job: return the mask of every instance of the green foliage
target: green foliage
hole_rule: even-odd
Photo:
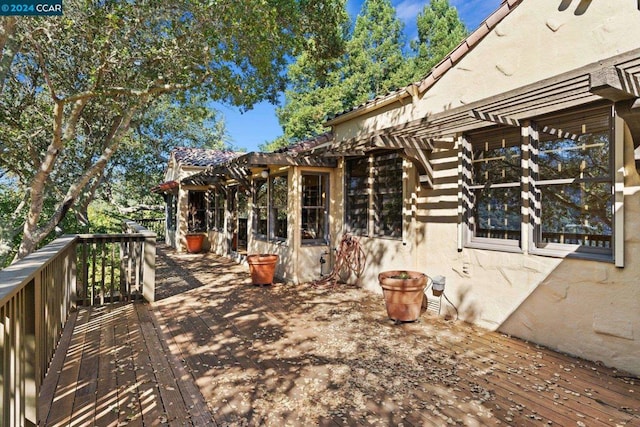
[[[336,27],[336,31],[341,33],[345,39],[345,51],[341,58],[326,64],[326,72],[319,75],[315,73],[314,62],[307,54],[298,56],[295,63],[290,66],[288,72],[290,84],[285,94],[285,105],[277,110],[277,114],[284,131],[284,140],[288,143],[313,137],[326,131],[322,124],[329,115],[348,109],[377,95],[386,93],[397,88],[403,84],[404,68],[402,23],[396,18],[394,9],[389,0],[366,0],[356,21],[352,35],[347,34],[346,21]],[[281,146],[282,141],[275,141],[274,146]]]
[[[345,76],[343,80],[343,103],[349,107],[362,103],[378,95],[387,93],[407,83],[399,79],[399,72],[404,61],[402,50],[404,44],[403,25],[395,15],[395,10],[391,4],[390,0],[366,0],[363,5],[362,10],[356,21],[352,37],[347,43],[347,56],[344,69]]]
[[[25,212],[23,238],[19,253],[20,258],[33,251],[53,230],[75,206],[83,213],[101,185],[118,175],[118,167],[107,166],[118,151],[127,146],[131,150],[120,157],[121,168],[134,168],[132,156],[152,158],[161,148],[146,152],[129,130],[153,108],[162,108],[153,101],[166,94],[174,94],[175,98],[163,107],[166,113],[178,105],[187,109],[180,132],[175,112],[153,127],[140,124],[139,128],[149,130],[141,144],[156,138],[167,142],[171,136],[178,136],[174,142],[203,137],[201,144],[216,145],[224,131],[222,123],[203,109],[204,101],[219,100],[245,109],[262,100],[274,101],[285,86],[287,58],[310,50],[314,68],[322,69],[327,60],[342,51],[342,39],[335,29],[344,12],[342,0],[281,0],[270,2],[259,0],[177,0],[169,2],[139,2],[66,0],[64,15],[59,17],[26,17],[18,20],[10,18],[0,20],[0,91],[0,174],[12,173],[22,192],[29,192],[28,208]],[[214,121],[214,125],[200,133],[199,124]],[[191,127],[184,124],[191,117],[196,119]],[[132,188],[143,188],[137,186],[123,189],[129,195]],[[18,52],[7,47],[20,47]],[[53,209],[44,208],[50,203]]]
[[[122,223],[125,218],[117,212],[113,205],[101,200],[95,200],[88,208],[89,226],[88,233],[106,234],[111,233],[118,233],[122,232]]]
[[[15,254],[15,250],[19,242],[20,223],[15,213],[19,206],[23,198],[15,189],[8,180],[4,179],[0,181],[0,269],[9,264]]]
[[[415,58],[414,73],[411,77],[414,82],[422,78],[464,39],[467,35],[466,27],[459,18],[457,10],[449,4],[449,0],[431,0],[417,17],[418,40],[412,41],[411,46],[416,54]]]
[[[285,104],[276,111],[284,133],[283,137],[260,148],[270,150],[288,145],[293,142],[310,138],[325,132],[323,122],[331,115],[347,110],[379,95],[383,95],[422,78],[467,35],[465,26],[459,19],[456,9],[449,4],[448,0],[434,0],[427,4],[417,19],[418,39],[411,42],[411,51],[404,51],[405,42],[402,32],[402,23],[396,18],[394,9],[389,0],[366,0],[358,17],[351,35],[341,27],[345,43],[345,52],[343,56],[326,65],[326,73],[317,76],[310,57],[304,55],[297,56],[295,63],[290,66],[288,72],[290,84],[285,93]]]

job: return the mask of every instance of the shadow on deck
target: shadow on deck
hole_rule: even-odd
[[[212,254],[177,254],[159,246],[157,264],[157,302],[151,305],[141,303],[79,311],[65,332],[59,354],[55,358],[41,394],[43,425],[286,425],[528,425],[576,425],[593,426],[640,425],[640,381],[621,372],[561,354],[525,342],[425,313],[418,322],[396,326],[386,318],[382,297],[351,287],[327,289],[279,284],[268,287],[252,287],[247,268]]]

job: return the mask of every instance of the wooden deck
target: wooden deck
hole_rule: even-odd
[[[40,396],[42,424],[47,426],[190,425],[390,425],[421,426],[468,425],[640,426],[640,381],[624,373],[499,334],[442,319],[427,311],[418,322],[399,325],[387,320],[382,297],[351,287],[318,289],[305,285],[252,287],[246,268],[214,255],[177,255],[161,247],[158,251],[157,276],[159,301],[152,305],[139,303],[77,312],[66,332]]]

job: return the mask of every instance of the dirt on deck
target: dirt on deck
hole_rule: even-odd
[[[512,338],[454,321],[448,321],[427,310],[417,322],[397,325],[387,317],[382,296],[343,284],[332,288],[277,283],[267,287],[252,286],[247,267],[211,254],[177,254],[159,247],[157,263],[157,302],[152,305],[153,313],[168,341],[170,351],[181,361],[200,389],[217,425],[467,425],[542,425],[591,426],[640,425],[640,381],[623,373]]]

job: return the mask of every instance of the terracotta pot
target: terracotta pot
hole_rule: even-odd
[[[186,240],[187,251],[191,253],[198,253],[202,251],[204,239],[205,236],[202,234],[188,234],[185,236]]]
[[[275,254],[253,254],[247,256],[247,261],[249,265],[253,285],[269,285],[273,283],[276,265],[279,256]]]
[[[383,290],[387,312],[390,319],[397,321],[415,321],[420,315],[424,297],[425,298],[424,290],[427,284],[427,276],[423,273],[412,271],[406,271],[398,270],[396,271],[388,271],[379,273],[378,277],[380,285]]]

